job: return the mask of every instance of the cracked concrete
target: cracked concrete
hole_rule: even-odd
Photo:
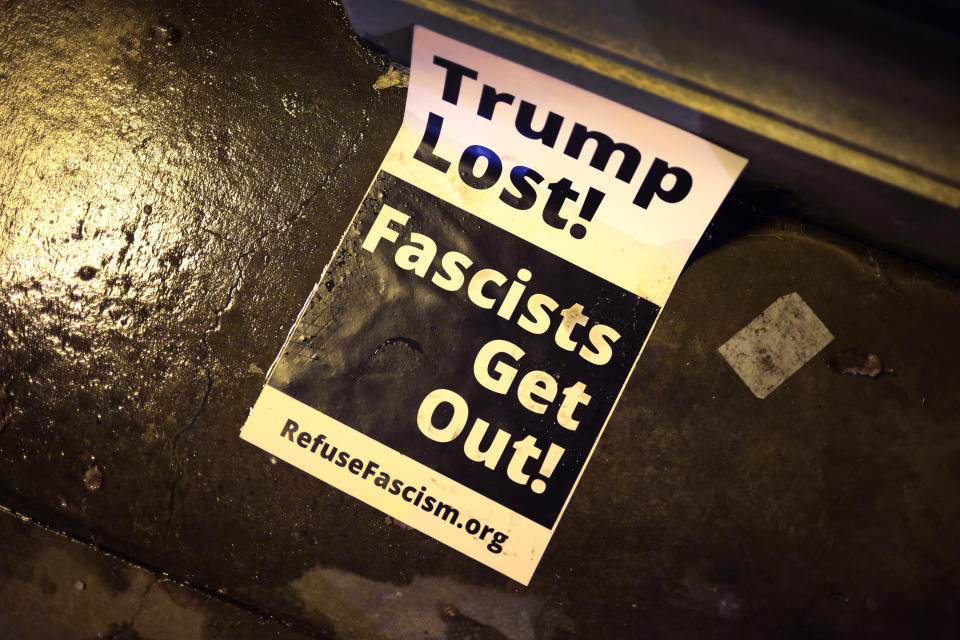
[[[135,629],[138,619],[146,606],[146,600],[154,586],[158,584],[161,579],[154,577],[147,585],[139,598],[137,608],[133,613],[129,619],[122,622],[118,625],[115,631],[111,631],[109,636],[107,636],[107,640],[113,640],[122,636]],[[193,637],[199,637],[199,631],[194,629]],[[85,582],[82,590],[85,591],[88,587]]]
[[[177,488],[183,478],[183,467],[178,448],[181,437],[195,427],[196,423],[206,408],[214,383],[213,373],[206,369],[207,385],[200,402],[198,408],[186,425],[175,434],[171,441],[170,446],[172,453],[175,476],[169,487],[169,496],[167,508],[167,523],[163,531],[163,544],[166,549],[168,542],[168,536],[171,521],[174,516],[177,496]],[[206,344],[205,340],[202,344]]]

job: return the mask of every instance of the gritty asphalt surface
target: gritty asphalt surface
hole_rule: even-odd
[[[959,286],[955,279],[782,216],[792,197],[771,185],[744,182],[735,187],[673,294],[531,585],[527,589],[240,441],[238,432],[288,331],[355,210],[401,120],[405,91],[395,86],[373,89],[389,62],[352,36],[340,5],[324,2],[5,2],[0,11],[0,505],[65,534],[66,539],[2,514],[0,591],[13,588],[40,596],[0,601],[0,638],[165,637],[147,622],[132,626],[128,604],[56,636],[31,614],[49,597],[52,618],[69,621],[82,610],[54,606],[101,552],[128,577],[114,591],[129,604],[161,573],[185,585],[161,593],[188,608],[227,607],[192,626],[185,637],[220,637],[219,615],[276,620],[267,637],[438,638],[949,638],[960,632],[958,553],[960,466]],[[716,349],[779,297],[798,291],[836,340],[765,400],[754,398]],[[874,378],[840,374],[826,364],[851,347],[878,354],[893,371]]]

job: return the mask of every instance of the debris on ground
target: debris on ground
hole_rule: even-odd
[[[183,36],[181,29],[170,23],[154,25],[150,34],[167,47],[171,47],[178,43],[182,40]]]
[[[385,519],[386,524],[399,526],[401,529],[406,530],[410,529],[411,527],[397,519],[387,516]]]
[[[102,472],[98,466],[94,465],[87,470],[84,475],[84,484],[89,491],[96,491],[102,488],[103,484],[103,476]]]
[[[893,369],[885,369],[879,356],[854,348],[850,348],[838,352],[831,357],[827,363],[828,368],[839,374],[864,376],[875,378],[882,373],[893,374]]]
[[[378,77],[373,86],[374,89],[381,90],[393,87],[406,88],[409,83],[409,70],[405,68],[395,65],[391,65],[390,69],[385,73]]]

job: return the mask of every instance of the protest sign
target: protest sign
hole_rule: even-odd
[[[684,263],[746,161],[693,135],[558,80],[418,27],[414,38],[410,83],[403,125],[325,271],[298,318],[240,437],[417,529],[527,585],[567,505]]]

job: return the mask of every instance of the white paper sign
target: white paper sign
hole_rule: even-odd
[[[545,75],[418,27],[414,36],[410,84],[403,125],[330,263],[299,316],[240,437],[521,583],[528,584],[683,265],[746,161],[679,129]]]

